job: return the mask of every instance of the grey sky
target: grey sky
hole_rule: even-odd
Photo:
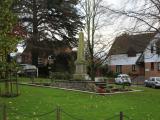
[[[112,25],[106,26],[101,30],[103,31],[105,36],[106,36],[110,39],[114,39],[115,37],[119,35],[123,32],[124,32],[125,28],[126,28],[132,24],[128,22],[132,22],[130,20],[126,18],[125,20],[123,17],[123,20],[118,18],[117,17],[115,21],[115,18],[114,18],[112,19],[111,20]],[[108,5],[112,8],[115,9],[119,9],[123,8],[126,4],[126,2],[129,0],[103,0],[104,2],[104,4]],[[132,7],[132,5],[130,5],[126,8],[128,8]]]
[[[121,8],[123,5],[125,0],[105,0],[103,1],[108,2],[106,3],[113,6],[111,7],[117,8]]]
[[[121,28],[119,27],[117,22],[115,22],[113,23],[114,20],[112,19],[108,22],[111,22],[112,25],[107,26],[109,25],[107,25],[102,28],[101,29],[100,31],[102,32],[100,33],[104,35],[104,39],[107,39],[105,38],[110,39],[114,39],[117,34],[119,34]],[[122,8],[123,4],[123,2],[126,0],[103,0],[104,2],[104,6],[107,5],[108,7],[108,5],[112,8],[117,9]],[[108,17],[107,15],[106,18]]]

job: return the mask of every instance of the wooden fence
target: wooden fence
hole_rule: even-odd
[[[60,107],[58,106],[54,109],[45,113],[33,115],[28,114],[24,113],[21,113],[15,110],[12,109],[14,108],[10,108],[8,107],[4,104],[2,105],[0,105],[0,118],[1,116],[0,120],[9,120],[8,116],[6,116],[10,113],[9,112],[15,115],[20,116],[27,117],[29,119],[44,117],[50,114],[54,114],[56,116],[53,118],[48,119],[51,120],[63,120],[62,117],[63,119],[63,115],[69,116],[67,117],[71,119],[69,120],[73,119],[71,120],[86,120],[81,118],[80,118],[65,111]],[[117,115],[115,115],[109,118],[104,118],[104,120],[133,120],[131,119],[122,112],[118,112],[120,113]]]

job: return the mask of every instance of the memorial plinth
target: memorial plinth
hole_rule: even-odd
[[[76,70],[74,76],[73,74],[73,79],[76,80],[86,80],[88,77],[89,76],[85,73],[87,72],[86,69],[86,63],[84,49],[84,36],[83,32],[80,32],[79,35],[78,52],[77,50],[77,59],[75,63],[76,65]]]

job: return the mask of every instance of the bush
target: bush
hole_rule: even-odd
[[[53,72],[52,74],[51,72],[50,78],[53,79],[66,80],[68,80],[72,78],[72,75],[66,72],[63,73],[59,72]]]
[[[116,75],[120,74],[112,71],[110,71],[107,73],[107,77],[113,77],[114,78],[118,76]]]

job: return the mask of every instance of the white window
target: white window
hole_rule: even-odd
[[[38,57],[38,65],[44,64],[43,63],[43,62],[42,58]]]

